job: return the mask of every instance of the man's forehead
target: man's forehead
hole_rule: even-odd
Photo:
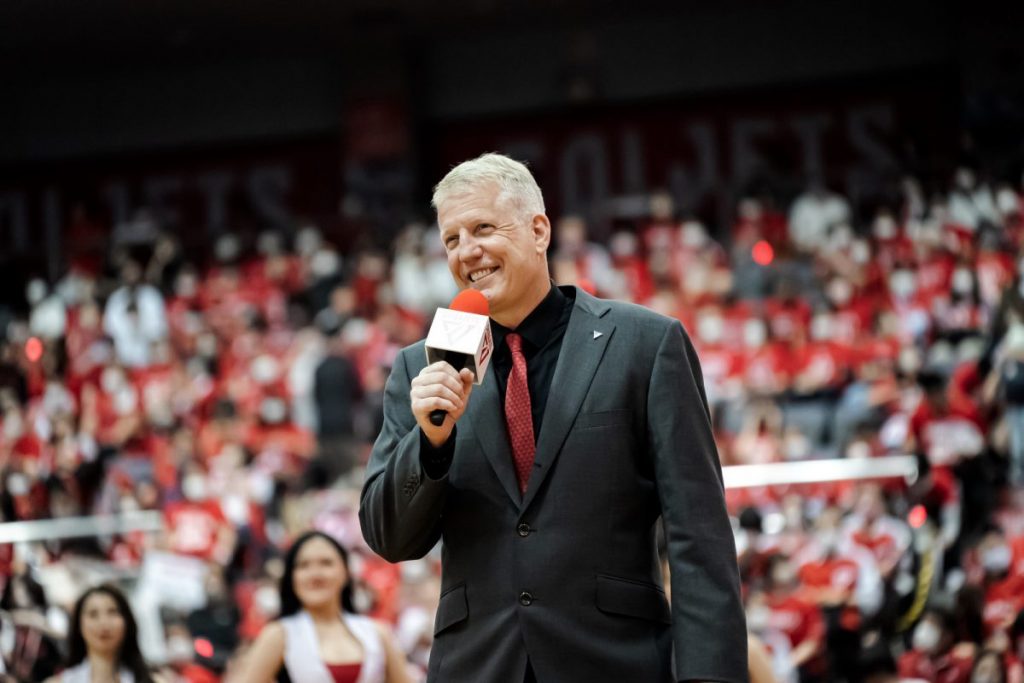
[[[439,205],[437,211],[438,225],[442,233],[446,228],[453,229],[474,223],[481,220],[492,221],[504,214],[512,212],[514,208],[508,200],[502,196],[498,195],[493,187],[481,187],[450,195]]]

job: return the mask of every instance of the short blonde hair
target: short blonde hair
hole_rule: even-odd
[[[454,167],[434,188],[431,204],[435,210],[450,197],[489,184],[495,184],[499,189],[499,195],[503,200],[510,201],[519,213],[527,218],[533,215],[545,213],[544,200],[540,189],[531,173],[524,164],[500,153],[486,153],[476,158],[465,161]]]

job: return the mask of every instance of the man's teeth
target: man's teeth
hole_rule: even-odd
[[[476,271],[470,274],[470,278],[471,282],[475,282],[484,277],[496,271],[498,268],[490,268],[485,270]]]

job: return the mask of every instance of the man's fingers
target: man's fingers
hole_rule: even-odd
[[[417,387],[412,390],[412,395],[414,399],[427,399],[437,397],[446,399],[457,405],[461,405],[464,399],[460,392],[457,392],[446,386],[442,385],[428,385],[430,386]]]
[[[462,393],[464,386],[459,377],[444,373],[432,373],[422,374],[412,381],[412,387],[427,387],[435,385],[441,385],[446,387],[457,393]]]

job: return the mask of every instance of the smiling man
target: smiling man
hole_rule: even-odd
[[[366,540],[377,553],[394,562],[421,557],[442,540],[442,588],[427,681],[449,683],[747,681],[746,636],[732,534],[725,511],[721,474],[696,355],[680,323],[634,305],[597,300],[577,288],[551,285],[546,255],[552,233],[540,189],[525,166],[500,154],[487,154],[456,166],[436,187],[433,200],[450,270],[460,288],[478,288],[489,300],[495,347],[494,370],[472,394],[472,375],[442,362],[426,366],[423,341],[401,351],[385,390],[384,425],[372,452],[359,516]],[[671,610],[662,586],[655,537],[659,516],[664,520],[672,585]],[[435,408],[447,411],[445,423],[435,427],[428,418]]]

